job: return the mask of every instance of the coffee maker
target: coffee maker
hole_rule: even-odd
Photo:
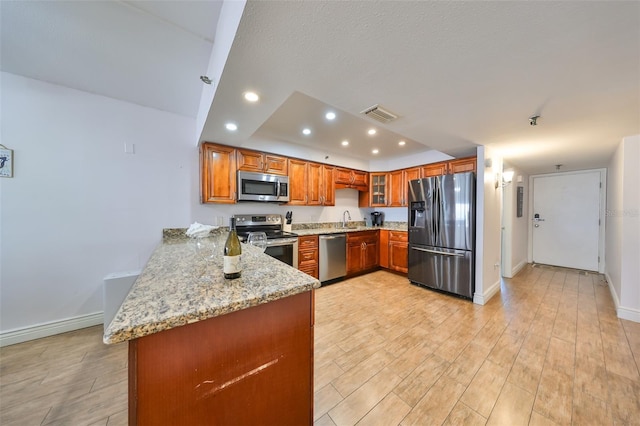
[[[383,226],[384,217],[384,213],[382,212],[372,212],[371,215],[371,222],[373,227]]]

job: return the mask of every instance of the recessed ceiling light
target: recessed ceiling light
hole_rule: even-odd
[[[398,145],[401,146],[407,145],[406,144],[406,142],[404,140],[400,140],[402,141],[399,141]]]
[[[348,140],[344,140],[341,142],[342,146],[347,146],[349,145],[349,141]]]
[[[325,116],[327,120],[334,120],[336,118],[336,114],[333,112],[327,112]]]
[[[229,122],[225,124],[226,129],[230,131],[235,131],[239,128],[238,127],[235,123],[231,122]]]
[[[259,99],[259,95],[254,92],[249,91],[244,93],[244,98],[249,102],[257,102]]]
[[[303,134],[305,135],[309,135],[311,134],[311,130],[308,128],[304,128],[302,131]]]
[[[375,130],[377,129],[371,128],[373,129],[369,129],[368,132],[369,135],[375,135],[377,131]]]
[[[378,154],[379,152],[379,150],[377,149],[373,149],[372,152],[374,154]]]

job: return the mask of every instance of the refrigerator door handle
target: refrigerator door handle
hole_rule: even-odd
[[[457,257],[464,257],[464,254],[452,253],[443,252],[434,250],[425,249],[416,247],[412,247],[413,250],[416,250],[430,253],[443,255]]]

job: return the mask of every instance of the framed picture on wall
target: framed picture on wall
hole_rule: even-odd
[[[0,177],[13,177],[13,150],[9,149],[2,145],[0,145]]]

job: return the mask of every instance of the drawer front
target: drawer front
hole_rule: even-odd
[[[318,250],[316,249],[307,249],[303,250],[299,250],[298,261],[299,266],[302,265],[309,263],[313,263],[313,264],[317,263],[318,257]]]
[[[389,240],[392,241],[404,242],[408,242],[408,232],[402,231],[390,231],[389,234]]]
[[[299,249],[312,248],[317,248],[318,246],[318,236],[316,235],[312,235],[308,236],[301,236],[299,237],[298,246]]]
[[[318,270],[318,266],[317,264],[314,266],[299,266],[299,270],[317,279],[318,279],[319,275]]]

